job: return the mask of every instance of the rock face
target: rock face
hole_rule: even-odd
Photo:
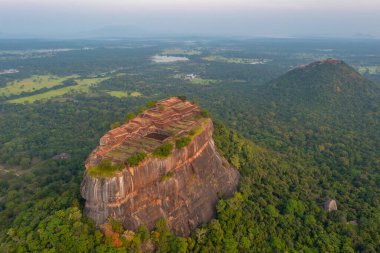
[[[337,204],[335,200],[333,199],[329,199],[325,204],[325,206],[324,207],[327,212],[336,211],[337,209]]]
[[[86,215],[93,219],[97,225],[103,224],[109,216],[122,222],[126,229],[135,230],[141,225],[145,225],[150,229],[154,228],[156,221],[160,218],[166,218],[171,229],[178,235],[186,236],[200,224],[210,221],[215,216],[215,205],[219,197],[230,197],[236,190],[240,174],[226,162],[217,152],[212,138],[213,126],[211,119],[199,118],[199,108],[191,103],[193,112],[189,114],[185,109],[186,117],[181,117],[182,113],[178,113],[177,118],[172,115],[168,121],[154,126],[155,132],[168,136],[165,140],[161,140],[161,143],[170,141],[189,133],[195,126],[198,131],[187,146],[180,148],[175,148],[167,158],[160,158],[150,155],[136,166],[130,167],[126,165],[112,177],[105,178],[92,176],[88,173],[92,166],[111,154],[114,149],[120,150],[120,145],[126,145],[147,136],[152,136],[157,139],[162,139],[160,135],[151,135],[152,131],[144,130],[140,138],[131,138],[129,134],[122,140],[118,140],[116,146],[114,140],[105,145],[112,135],[108,133],[101,139],[102,145],[94,150],[86,162],[86,172],[81,187],[81,194],[86,201],[85,208]],[[160,113],[164,113],[174,105],[190,108],[190,103],[171,98],[165,101],[159,102],[152,111],[160,107]],[[166,131],[173,125],[180,125],[184,122],[193,122],[177,131]],[[123,129],[128,129],[128,123],[116,131],[118,136],[123,135]],[[144,129],[152,128],[154,123],[144,125]],[[112,156],[113,161],[121,158],[117,156]],[[147,117],[149,110],[140,117]],[[168,108],[162,109],[163,104]],[[161,120],[160,116],[154,120]],[[133,122],[139,122],[138,118]]]

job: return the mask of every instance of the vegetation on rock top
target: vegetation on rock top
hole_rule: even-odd
[[[169,156],[172,153],[173,149],[173,144],[169,142],[167,142],[158,147],[153,151],[153,155],[161,158],[165,158]]]
[[[98,164],[89,168],[88,172],[90,176],[99,177],[111,177],[115,175],[115,172],[119,171],[124,167],[123,164],[118,163],[114,164],[113,165],[111,160],[104,159]]]
[[[147,156],[145,152],[139,152],[131,156],[126,159],[126,164],[129,166],[136,166],[142,161],[147,157],[145,156]]]
[[[177,148],[179,149],[184,147],[191,143],[192,138],[188,136],[184,136],[186,137],[182,137],[176,140],[175,144],[176,148]]]

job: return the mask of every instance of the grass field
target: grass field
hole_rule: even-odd
[[[142,95],[140,92],[134,92],[118,91],[107,91],[108,94],[112,96],[120,98],[131,97],[138,97]]]
[[[60,77],[52,75],[34,75],[29,78],[24,79],[19,81],[14,81],[7,83],[6,87],[0,88],[0,96],[5,96],[22,94],[20,93],[24,92],[31,92],[39,90],[45,88],[51,88],[61,84],[66,80],[70,79],[79,78],[79,75],[75,75]]]
[[[198,78],[199,77],[188,80],[193,84],[204,85],[215,84],[219,82],[218,80],[210,79],[206,79]]]
[[[177,79],[181,79],[189,82],[193,84],[200,85],[206,85],[215,84],[220,82],[220,80],[210,79],[206,79],[202,78],[197,75],[193,75],[196,77],[188,78],[187,75],[181,74],[177,74],[172,76]]]
[[[103,77],[101,78],[76,79],[77,85],[73,86],[66,87],[54,90],[49,91],[42,93],[30,96],[28,96],[11,100],[8,101],[8,103],[26,103],[26,102],[30,103],[34,102],[38,100],[48,99],[56,97],[72,92],[88,92],[91,86],[96,85],[105,80],[109,79],[111,77]]]
[[[361,74],[376,75],[380,74],[380,66],[361,66],[359,67],[358,68],[358,72]]]

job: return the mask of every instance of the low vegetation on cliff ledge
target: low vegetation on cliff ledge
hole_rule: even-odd
[[[183,137],[182,137],[176,140],[176,148],[182,148],[188,145],[191,141],[192,140],[191,137],[187,136]]]
[[[155,149],[153,152],[153,155],[158,157],[165,158],[169,156],[172,153],[173,149],[173,144],[171,143],[165,143]]]
[[[110,160],[104,159],[106,160],[102,160],[98,165],[90,167],[89,171],[88,172],[90,176],[99,177],[110,177],[114,176],[116,172],[121,170],[124,167],[123,164],[118,163],[112,164],[112,161]]]
[[[136,166],[142,161],[146,158],[147,154],[144,152],[138,152],[138,153],[127,158],[126,161],[125,161],[128,166]]]

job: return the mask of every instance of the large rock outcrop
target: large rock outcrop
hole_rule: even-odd
[[[186,236],[200,224],[210,221],[215,216],[215,206],[218,198],[231,196],[236,190],[239,177],[239,173],[226,162],[217,152],[212,138],[213,126],[211,119],[200,117],[199,107],[188,102],[184,102],[176,98],[172,98],[156,104],[154,108],[147,111],[132,121],[115,130],[112,130],[101,139],[101,145],[93,151],[86,162],[86,172],[81,187],[81,194],[86,201],[85,206],[86,215],[92,218],[98,226],[103,224],[110,216],[117,220],[121,221],[126,229],[135,230],[141,225],[146,225],[150,230],[154,228],[156,221],[160,218],[166,218],[171,229],[178,235]],[[168,142],[173,142],[181,136],[187,136],[190,132],[194,135],[187,146],[180,148],[175,148],[167,158],[161,158],[150,155],[136,166],[132,167],[124,164],[123,168],[110,177],[103,177],[91,176],[89,170],[103,159],[111,159],[115,162],[122,160],[120,150],[128,151],[127,147],[134,146],[136,151],[136,143],[140,143],[139,148],[146,147],[145,151],[149,154],[156,145]],[[152,137],[158,143],[144,146],[143,141]],[[159,115],[169,115],[166,119]],[[164,140],[161,136],[167,136]],[[132,127],[131,124],[139,125]],[[174,130],[174,126],[179,127]],[[124,149],[119,148],[124,145]]]

